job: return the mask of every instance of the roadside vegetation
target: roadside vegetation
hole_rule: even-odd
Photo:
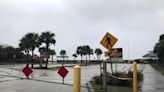
[[[133,88],[132,87],[120,86],[108,85],[107,88],[108,92],[133,92]],[[91,84],[95,89],[94,88],[95,92],[101,92],[101,85],[99,84],[97,84],[93,81],[92,80]]]
[[[158,60],[148,60],[152,67],[163,75],[164,75],[164,34],[160,35],[158,43],[155,44],[154,49],[154,53],[156,53],[157,54]]]
[[[132,88],[133,82],[132,77],[133,79],[133,73],[131,72],[127,73],[117,72],[118,73],[113,73],[113,74],[112,76],[109,72],[107,75],[107,78],[108,92],[116,92],[117,89],[117,92],[132,92]],[[93,87],[94,87],[96,92],[100,92],[103,82],[102,84],[102,76],[95,76],[94,78],[93,76],[93,81],[91,83]],[[138,83],[139,88],[141,85],[140,85],[143,80],[143,74],[140,72],[137,73]]]
[[[164,67],[158,64],[151,64],[152,67],[163,75],[164,75]]]
[[[159,59],[158,63],[160,63],[158,64],[164,67],[164,34],[162,34],[159,38],[159,42],[157,43],[156,44],[154,48],[154,52],[158,54],[157,55]]]

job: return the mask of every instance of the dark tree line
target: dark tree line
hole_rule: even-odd
[[[0,60],[4,60],[15,59],[21,59],[25,57],[23,53],[22,53],[20,48],[15,48],[11,46],[8,46],[0,45]]]
[[[97,55],[97,60],[98,60],[102,59],[100,57],[102,53],[101,49],[97,48],[95,51],[94,53],[94,51],[89,45],[85,45],[81,46],[78,46],[76,51],[77,55],[80,55],[81,57],[81,63],[82,65],[83,56],[87,57],[86,58],[86,66],[88,64],[88,60],[90,63],[90,56],[94,54],[95,53]],[[74,56],[75,56],[75,55],[74,54]]]
[[[154,52],[158,54],[157,55],[159,59],[159,63],[163,65],[164,65],[164,34],[162,34],[159,39],[159,40],[158,44],[157,42],[154,48]]]
[[[38,48],[38,52],[42,53],[47,52],[50,54],[48,55],[52,55],[52,61],[53,59],[53,55],[57,55],[56,54],[55,50],[51,49],[50,47],[51,45],[55,45],[56,41],[54,38],[55,36],[55,34],[48,31],[46,32],[42,32],[41,34],[35,33],[28,33],[23,36],[20,40],[19,44],[19,48],[15,48],[11,46],[9,46],[5,47],[0,45],[0,58],[1,60],[10,59],[25,59],[27,60],[27,64],[31,64],[32,68],[33,67],[34,59],[33,61],[34,53],[35,49]],[[84,56],[85,56],[86,64],[87,65],[90,60],[91,55],[93,55],[95,53],[97,56],[97,60],[99,60],[102,58],[100,57],[102,53],[101,49],[98,48],[94,50],[88,45],[84,45],[82,46],[78,46],[76,50],[76,53],[73,54],[74,60],[75,60],[78,55],[81,56],[81,61],[82,61]],[[61,50],[60,55],[63,56],[63,61],[66,55],[66,50]],[[47,68],[48,66],[48,59],[50,58],[46,58],[45,65],[43,68]],[[40,66],[42,69],[42,62],[39,59],[40,63]]]

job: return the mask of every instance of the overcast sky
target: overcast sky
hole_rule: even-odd
[[[154,45],[158,42],[159,36],[164,33],[164,0],[0,0],[0,43],[7,44],[17,47],[19,43],[19,41],[26,33],[31,32],[35,32],[40,33],[48,30],[56,34],[56,45],[51,48],[55,49],[58,55],[61,49],[65,49],[68,55],[72,56],[76,51],[77,46],[82,45],[90,45],[93,49],[100,48],[104,51],[107,50],[99,44],[100,41],[107,31],[112,34],[119,40],[114,47],[122,47],[124,52],[124,59],[128,59],[128,47],[129,49],[129,59],[141,58],[148,51],[153,50]],[[95,56],[91,57],[94,58]]]

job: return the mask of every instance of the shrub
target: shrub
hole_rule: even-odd
[[[132,80],[128,79],[130,80],[124,80],[116,78],[117,77],[122,78],[133,78],[133,72],[129,72],[128,74],[120,72],[116,72],[118,73],[114,73],[113,76],[117,76],[116,77],[112,77],[110,73],[107,73],[107,84],[110,85],[125,86],[132,86],[133,82],[133,80],[131,79]],[[102,77],[100,76],[96,76],[92,78],[94,79],[96,84],[102,84]],[[140,72],[138,72],[137,75],[138,81],[142,81],[143,79],[143,74]]]

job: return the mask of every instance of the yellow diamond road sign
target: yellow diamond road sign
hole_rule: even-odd
[[[118,39],[109,33],[107,32],[103,38],[100,43],[102,45],[109,50],[113,49],[112,48],[118,40]]]

